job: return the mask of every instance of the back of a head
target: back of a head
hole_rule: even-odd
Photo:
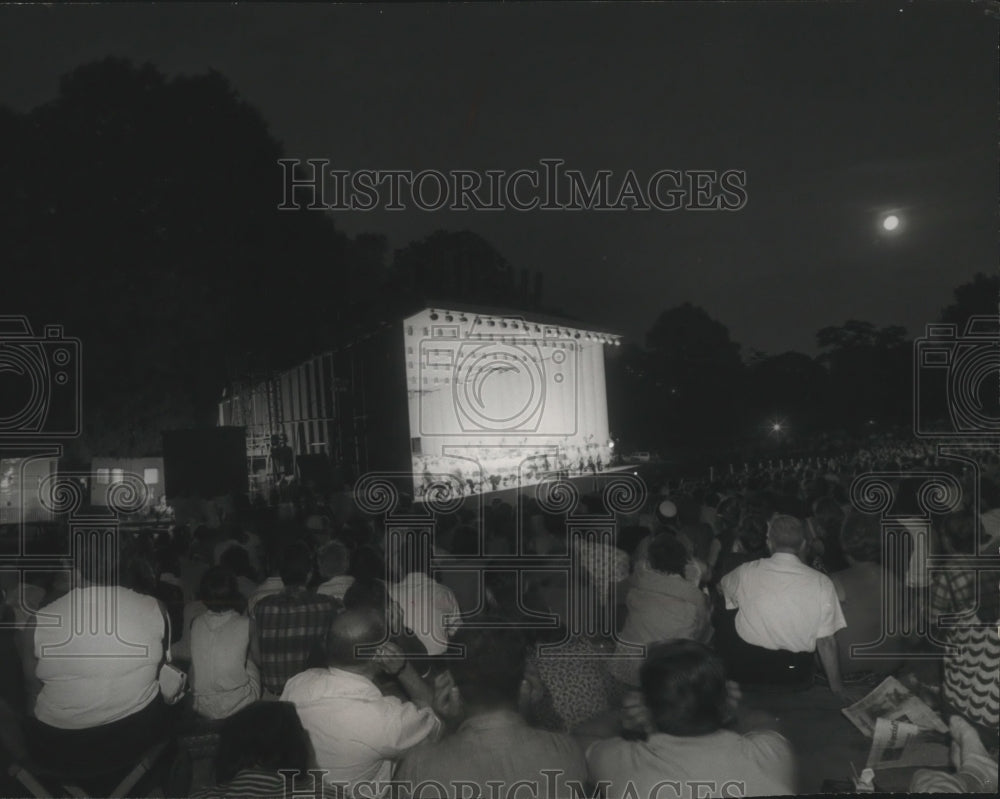
[[[486,629],[463,627],[455,635],[452,642],[463,647],[463,656],[447,663],[465,705],[485,709],[517,707],[521,683],[524,677],[527,648],[526,638],[520,630],[511,626],[496,626]],[[501,616],[483,617],[482,621],[498,624],[510,623]]]
[[[132,564],[140,558],[131,556],[113,547],[99,547],[87,552],[87,557],[79,558],[76,564],[81,578],[88,583],[101,586],[121,585],[142,592],[132,586],[144,582],[141,574],[143,570],[141,563]],[[149,578],[147,573],[145,580]]]
[[[840,532],[840,538],[841,548],[844,554],[861,563],[881,563],[882,549],[882,532],[880,516],[853,511],[845,517]]]
[[[742,548],[745,553],[755,556],[767,556],[767,521],[762,517],[755,514],[748,514],[741,520],[738,530],[738,537]]]
[[[665,532],[655,536],[649,544],[648,553],[649,564],[655,571],[667,574],[683,575],[689,560],[689,554],[686,548],[676,537],[673,533]]]
[[[249,553],[243,546],[236,545],[227,547],[222,553],[219,558],[219,563],[229,569],[237,576],[250,577],[252,573],[252,568]]]
[[[236,575],[224,565],[209,568],[202,577],[199,590],[199,597],[210,611],[221,612],[228,610],[241,610],[244,603],[243,598],[238,590]]]
[[[703,644],[687,640],[656,644],[650,649],[640,672],[640,682],[645,701],[657,730],[671,735],[682,736],[702,735],[717,731],[726,724],[730,716],[728,708],[725,670],[721,659]]]
[[[321,548],[318,554],[318,565],[320,573],[325,579],[330,579],[336,576],[345,574],[350,563],[350,554],[344,543],[338,540],[332,540]]]
[[[386,613],[390,598],[386,584],[381,579],[355,579],[344,595],[343,600],[345,610],[362,609],[374,609],[384,616]]]
[[[350,610],[346,610],[335,617],[327,633],[325,651],[327,665],[347,669],[356,669],[364,667],[373,660],[370,654],[358,652],[361,647],[374,647],[388,639],[385,617],[374,608],[366,607],[358,607]]]
[[[805,539],[804,525],[799,519],[792,516],[779,514],[771,519],[768,529],[768,538],[774,551],[795,552],[800,551]]]
[[[312,554],[308,547],[303,542],[293,542],[284,547],[282,551],[279,574],[285,586],[304,586],[308,583],[313,567]]]
[[[273,772],[283,769],[297,770],[304,774],[309,766],[309,742],[294,705],[288,702],[257,701],[228,717],[222,725],[215,763],[215,776],[218,783],[227,783],[243,770],[252,769]]]

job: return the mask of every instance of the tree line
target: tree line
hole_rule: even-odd
[[[110,58],[81,66],[62,77],[56,98],[23,114],[0,106],[0,252],[4,263],[0,312],[25,314],[37,325],[58,324],[83,341],[84,434],[70,446],[70,454],[84,462],[94,455],[141,455],[160,450],[160,430],[213,424],[222,387],[237,374],[287,367],[413,308],[421,297],[556,312],[538,305],[538,294],[495,248],[473,232],[439,232],[391,253],[384,235],[345,235],[327,214],[277,209],[282,177],[276,161],[285,153],[264,119],[218,72],[168,78],[154,67]],[[898,414],[909,377],[905,331],[854,321],[816,334],[823,354],[816,359],[797,353],[745,358],[725,327],[689,303],[663,312],[641,346],[629,346],[609,363],[609,398],[622,436],[656,446],[689,436],[733,436],[766,410],[800,418],[805,425],[833,424]],[[997,279],[983,276],[960,289],[943,318],[958,318],[991,302],[996,312]]]

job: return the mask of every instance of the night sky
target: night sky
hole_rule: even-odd
[[[766,352],[816,351],[814,332],[852,318],[904,326],[914,336],[950,302],[952,288],[997,267],[997,21],[981,4],[695,4],[295,6],[267,5],[0,6],[0,103],[20,113],[55,97],[59,75],[110,54],[153,64],[168,75],[217,69],[261,112],[290,157],[330,159],[339,169],[539,169],[539,159],[555,157],[588,174],[607,168],[620,178],[631,168],[643,179],[661,169],[746,170],[748,203],[741,211],[337,212],[336,225],[347,233],[384,232],[394,248],[439,229],[471,229],[486,238],[516,267],[543,271],[547,303],[640,340],[660,312],[688,299],[728,326],[735,341]],[[879,231],[881,215],[891,210],[903,218],[902,230],[890,237]]]

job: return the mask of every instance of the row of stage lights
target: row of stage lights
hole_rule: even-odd
[[[587,332],[552,326],[544,325],[545,330],[554,334],[546,337],[594,341],[599,343],[620,346],[620,337],[603,333]],[[543,326],[536,323],[530,323],[514,319],[494,319],[477,316],[475,321],[484,323],[486,327],[537,333],[542,334]],[[469,318],[464,314],[445,313],[443,319],[447,322],[469,323]],[[430,317],[431,321],[439,321],[443,317],[434,310],[431,310]]]

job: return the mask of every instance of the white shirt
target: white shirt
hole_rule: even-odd
[[[719,584],[728,609],[739,608],[735,623],[736,631],[746,643],[773,650],[781,649],[793,652],[815,652],[817,639],[828,637],[846,626],[834,584],[827,576],[805,565],[793,553],[775,553],[770,557],[743,564],[725,576]]]
[[[38,659],[36,674],[43,685],[36,702],[35,715],[40,722],[62,729],[85,729],[117,721],[138,712],[153,702],[159,692],[157,677],[163,655],[164,619],[157,600],[121,587],[89,586],[75,589],[40,610],[34,637],[34,655]]]
[[[307,670],[293,677],[286,684],[280,700],[293,703],[313,746],[318,767],[327,770],[326,781],[332,784],[347,784],[349,794],[359,782],[389,782],[395,761],[413,747],[426,740],[437,740],[443,726],[431,708],[421,709],[411,702],[404,702],[396,697],[384,696],[371,680],[361,675],[335,668]],[[364,795],[378,795],[374,789]]]
[[[390,596],[398,603],[403,613],[403,622],[424,645],[429,655],[437,655],[446,651],[449,638],[460,625],[460,609],[452,591],[422,572],[411,572],[400,583],[388,585]]]
[[[346,592],[353,584],[355,578],[349,575],[337,575],[316,587],[316,593],[332,597],[342,601]]]

